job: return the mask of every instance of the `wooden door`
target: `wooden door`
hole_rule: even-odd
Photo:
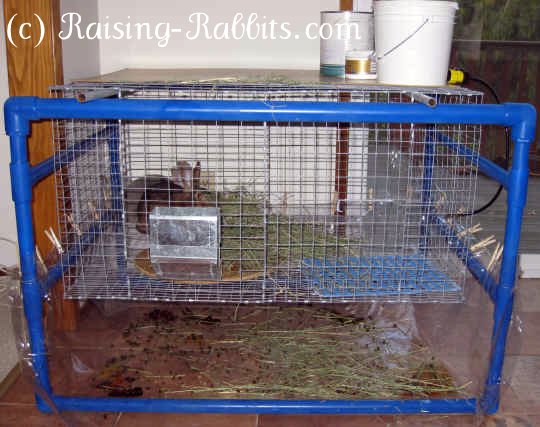
[[[60,29],[60,0],[4,0],[4,18],[6,26],[12,20],[10,37],[6,37],[9,92],[11,96],[30,95],[44,97],[49,97],[49,86],[63,84],[62,45],[58,36]],[[52,248],[52,243],[45,237],[44,230],[52,227],[58,236],[58,227],[54,178],[50,176],[35,187],[33,194],[33,218],[36,243],[41,253],[46,255]],[[29,141],[29,158],[32,165],[53,155],[52,136],[52,128],[49,122],[33,124]],[[77,301],[64,300],[62,284],[57,284],[52,291],[55,323],[58,328],[65,330],[72,330],[76,328],[77,320]],[[42,35],[42,42],[36,47]]]

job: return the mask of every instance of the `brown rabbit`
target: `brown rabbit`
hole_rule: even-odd
[[[205,205],[204,198],[200,190],[200,163],[198,160],[193,168],[190,163],[186,161],[180,161],[175,168],[171,169],[172,175],[171,179],[165,177],[157,178],[153,178],[149,188],[145,190],[140,199],[137,206],[137,220],[136,229],[143,234],[148,234],[149,217],[152,210],[156,207],[161,206],[178,207],[201,206]]]

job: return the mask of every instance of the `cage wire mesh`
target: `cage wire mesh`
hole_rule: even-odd
[[[454,302],[463,300],[466,271],[440,226],[431,218],[439,217],[457,231],[471,227],[473,217],[459,215],[472,210],[476,194],[476,169],[462,153],[464,148],[478,153],[481,136],[481,126],[353,123],[349,124],[321,123],[118,121],[74,120],[55,122],[56,177],[63,264],[70,267],[64,275],[65,295],[70,298],[93,298],[246,303],[387,301]],[[371,86],[348,87],[281,84],[186,83],[180,84],[90,84],[66,87],[60,95],[73,98],[77,91],[117,90],[119,97],[144,99],[244,100],[409,103],[413,100],[402,88]],[[209,260],[195,259],[172,262],[173,276],[161,276],[151,255],[153,218],[159,206],[180,214],[188,208],[212,207],[218,212],[219,231],[217,237],[216,276],[192,278],[181,274],[194,271]],[[483,94],[459,88],[417,89],[436,98],[439,103],[481,104]],[[186,239],[186,222],[172,224],[180,240]]]

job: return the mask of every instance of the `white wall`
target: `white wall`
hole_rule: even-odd
[[[90,40],[86,39],[82,40],[72,37],[62,41],[64,80],[66,84],[75,79],[98,75],[100,72],[99,57],[99,40]],[[81,26],[85,26],[98,20],[98,0],[61,0],[61,16],[70,12],[75,12],[81,14]],[[62,30],[67,30],[67,22],[62,22]]]
[[[16,240],[16,229],[14,208],[11,195],[9,168],[10,156],[9,140],[4,131],[4,116],[0,113],[0,218],[0,238]],[[2,105],[9,96],[5,39],[4,30],[0,31],[0,105]],[[0,239],[0,264],[6,265],[10,265],[18,263],[18,257],[15,245]],[[0,25],[2,29],[4,28],[3,19],[3,14],[0,12]]]
[[[172,36],[167,47],[163,48],[158,47],[155,40],[101,40],[100,45],[101,72],[105,73],[128,67],[136,68],[213,67],[253,68],[319,68],[319,40],[309,40],[305,37],[301,37],[297,40],[208,40],[200,39],[189,42],[181,33]],[[303,33],[305,25],[311,22],[319,23],[321,10],[336,10],[339,5],[339,0],[184,0],[180,1],[176,0],[98,0],[99,16],[100,22],[148,22],[154,24],[161,22],[170,22],[172,27],[194,28],[188,21],[188,16],[195,12],[206,12],[210,17],[210,23],[220,21],[231,22],[235,13],[241,12],[245,15],[255,12],[267,18],[267,22],[274,18],[277,22],[291,22],[291,32]]]

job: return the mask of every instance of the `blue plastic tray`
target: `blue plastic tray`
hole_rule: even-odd
[[[312,280],[313,286],[321,296],[330,297],[348,297],[406,295],[438,294],[461,293],[461,287],[449,277],[435,268],[431,262],[421,255],[404,256],[380,256],[350,257],[324,260],[318,259],[304,259],[302,275],[304,279]]]

